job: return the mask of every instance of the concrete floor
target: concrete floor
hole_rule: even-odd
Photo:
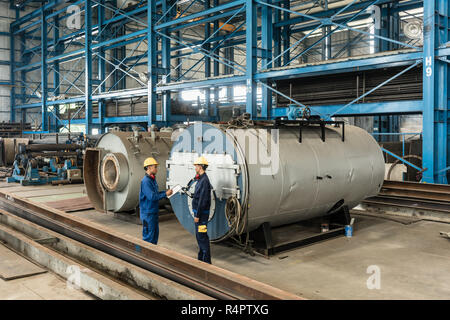
[[[0,300],[91,300],[95,298],[82,291],[72,287],[67,286],[65,280],[51,272],[44,273],[10,280],[4,280],[0,277]]]
[[[450,241],[438,235],[440,231],[450,232],[450,224],[426,221],[419,221],[407,225],[389,220],[357,215],[356,219],[353,238],[340,237],[282,253],[268,259],[261,256],[250,256],[235,248],[221,244],[212,246],[212,254],[213,264],[310,299],[450,299]],[[195,237],[190,234],[178,223],[177,218],[160,221],[160,232],[159,245],[195,257],[197,253]],[[112,215],[89,210],[72,214],[136,237],[141,237],[141,226],[117,219]],[[380,269],[380,289],[368,289],[367,282],[373,275],[366,272],[371,265]],[[49,192],[42,188],[43,196],[48,198]],[[73,193],[81,192],[76,188],[67,191]],[[51,201],[59,200],[58,195],[53,195]],[[32,201],[39,201],[39,197],[34,194]]]
[[[261,256],[250,256],[235,248],[224,245],[212,245],[212,258],[215,265],[311,299],[450,299],[450,240],[440,237],[439,231],[450,231],[450,224],[421,221],[408,225],[382,219],[357,216],[354,235],[351,239],[340,237],[305,247],[281,253],[268,259]],[[159,245],[179,252],[196,258],[197,248],[194,236],[190,235],[174,218],[160,223],[160,232]],[[111,215],[93,211],[73,213],[92,221],[134,236],[139,237],[141,232],[140,226],[116,219]],[[367,273],[367,267],[377,265],[380,271],[380,289],[367,289],[367,281],[372,274]]]

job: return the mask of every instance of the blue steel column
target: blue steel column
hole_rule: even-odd
[[[381,24],[380,35],[384,37],[390,37],[390,25],[389,8],[389,4],[385,4],[381,6],[380,12],[381,16],[380,15]],[[390,48],[391,43],[378,38],[380,51],[388,51]]]
[[[106,74],[105,51],[103,45],[99,50],[98,55],[99,53],[98,66],[98,79],[101,84],[105,80]],[[101,43],[104,39],[104,32],[103,27],[105,16],[105,9],[103,5],[105,0],[100,0],[101,5],[98,6],[98,29],[100,34],[99,39]],[[104,133],[104,121],[106,104],[103,99],[98,102],[98,121],[100,133]],[[106,86],[104,82],[100,87],[98,91],[101,93],[105,92]]]
[[[261,33],[262,59],[261,65],[266,65],[269,70],[272,66],[272,62],[268,65],[266,64],[272,60],[272,41],[273,37],[272,26],[272,8],[268,6],[262,6],[262,14],[261,21],[262,19]],[[271,90],[265,86],[262,86],[262,97],[261,118],[269,119],[271,115],[272,101],[272,90]],[[268,4],[272,2],[272,0],[267,0]],[[267,82],[264,83],[268,84]]]
[[[60,65],[58,60],[56,60],[53,65],[54,70],[53,75],[53,93],[55,97],[60,95],[60,79],[59,75],[60,71]],[[61,45],[58,43],[59,39],[59,19],[58,15],[55,15],[54,20],[54,31],[53,35],[55,47],[54,45],[54,55],[56,56],[62,53],[60,51]],[[55,115],[59,118],[59,105],[54,105],[54,111]],[[54,117],[55,126],[54,130],[59,132],[59,124],[57,119]]]
[[[375,34],[381,36],[399,41],[398,27],[399,21],[398,12],[394,12],[392,9],[392,4],[388,3],[377,6],[375,17]],[[374,120],[374,125],[377,125],[379,133],[393,133],[399,131],[400,117],[396,115],[383,115]],[[380,52],[398,49],[398,45],[375,37],[375,53]],[[398,140],[398,136],[381,135],[377,137],[378,141],[393,141]]]
[[[375,34],[381,36],[385,37],[389,37],[389,12],[387,8],[388,4],[384,4],[382,5],[376,6],[375,23]],[[378,133],[389,133],[388,124],[388,116],[384,116],[379,116],[374,119],[374,126],[376,126],[378,130]],[[379,38],[375,38],[375,53],[386,51],[388,51],[390,43]],[[390,137],[384,135],[380,135],[376,137],[378,141],[388,141]]]
[[[423,163],[422,167],[427,168],[423,175],[423,182],[447,184],[447,175],[437,173],[448,166],[448,149],[449,145],[448,134],[448,64],[435,58],[435,49],[448,41],[448,26],[449,4],[448,0],[431,0],[429,1],[424,1],[424,50],[423,85],[423,98],[424,102],[423,119],[423,146],[422,153]]]
[[[286,50],[290,47],[290,36],[291,32],[289,23],[283,27],[282,32],[282,37],[283,51],[286,51],[283,55],[283,63],[286,64],[290,61],[290,50]],[[285,11],[283,11],[283,20],[286,21],[290,19],[290,13]],[[290,8],[290,0],[284,0],[284,8],[289,10]]]
[[[156,6],[155,1],[148,1],[147,13],[148,27],[148,49],[147,47],[148,55],[148,79],[149,77],[148,86],[148,126],[151,126],[156,120],[156,89],[157,77],[155,68],[157,67],[157,58],[156,53],[158,49],[156,39],[156,34],[153,30],[154,26],[154,16],[156,13]]]
[[[183,60],[180,55],[182,54],[182,51],[181,50],[175,52],[176,56],[176,60],[175,65],[179,67],[176,70],[176,79],[180,79],[183,73],[183,67],[182,69]],[[176,33],[175,34],[177,39],[180,39],[180,41],[183,41],[182,35],[180,31],[176,31]]]
[[[328,25],[322,28],[322,35],[324,36],[329,35],[324,40],[322,43],[322,60],[326,61],[327,60],[331,59],[331,35],[328,34],[330,34],[331,30],[331,26]],[[324,6],[323,6],[326,11],[328,11],[328,0],[324,0]]]
[[[255,52],[257,47],[257,27],[256,6],[253,0],[246,0],[246,79],[246,112],[249,113],[252,118],[257,118],[256,92],[257,93],[256,83],[253,78],[256,71],[257,65],[257,61]]]
[[[274,27],[273,32],[273,55],[274,57],[278,57],[282,51],[281,50],[281,28],[279,27]],[[273,14],[274,24],[275,25],[281,21],[281,11],[279,10],[274,10]],[[281,58],[282,57],[278,58],[274,61],[274,67],[280,67],[281,65]]]
[[[219,96],[219,87],[216,86],[214,89],[214,99],[215,103],[212,114],[210,116],[215,120],[219,120],[218,116]],[[220,68],[218,60],[214,60],[213,65],[213,73],[214,77],[219,76]],[[213,24],[213,32],[216,32],[219,28],[219,24],[217,20],[215,20]],[[213,0],[213,6],[215,7],[219,5],[219,1],[217,0]],[[220,48],[213,52],[220,56]],[[213,44],[213,47],[217,47],[219,43],[219,42]]]
[[[15,66],[15,48],[14,33],[14,29],[11,25],[10,28],[10,80],[12,85],[10,95],[10,103],[11,107],[10,112],[10,120],[11,122],[15,122],[15,70],[14,72]],[[17,8],[16,11],[17,13]]]
[[[229,41],[225,41],[225,59],[229,61],[234,61],[234,49],[230,44],[229,46]],[[232,102],[233,98],[233,86],[231,86],[233,85],[227,86],[227,94],[226,92],[227,100],[228,102]],[[224,68],[224,74],[228,75],[234,73],[234,69],[225,65]]]
[[[20,35],[21,40],[20,47],[21,66],[22,65],[29,63],[29,59],[25,53],[26,46],[25,45],[26,41],[25,40],[25,32]],[[23,70],[20,73],[21,83],[21,87],[20,91],[21,97],[21,103],[22,105],[26,103],[26,91],[27,89],[25,85],[26,81],[26,72],[27,71]],[[26,109],[25,108],[20,110],[21,112],[21,118],[23,123],[27,122],[26,121]]]
[[[210,114],[210,89],[206,87],[205,92],[205,106],[207,111],[207,115],[209,118]],[[210,58],[206,56],[205,59],[205,78],[207,78],[211,77],[211,60]],[[204,38],[205,40],[209,38],[211,34],[210,22],[206,22],[208,23],[205,23],[204,34]],[[210,0],[205,0],[204,3],[204,9],[206,10],[210,9]],[[204,44],[203,47],[207,52],[209,52],[211,48],[210,43],[209,41],[208,43]]]
[[[389,30],[389,38],[399,41],[400,17],[398,11],[394,11],[393,8],[395,4],[391,3],[389,6],[388,14]],[[389,126],[390,132],[396,133],[399,132],[400,126],[400,116],[396,115],[391,115],[387,117],[387,121],[389,122]],[[395,43],[389,42],[389,50],[399,50],[399,45]],[[390,136],[388,141],[399,141],[400,136]]]
[[[48,83],[47,64],[46,60],[48,51],[47,50],[47,26],[46,13],[42,8],[41,13],[41,117],[42,115],[41,130],[44,131],[48,131],[49,129],[48,116],[47,101],[48,91],[47,93],[48,87]]]
[[[162,83],[168,83],[171,81],[169,71],[171,68],[171,56],[170,39],[166,37],[162,37],[162,51],[161,64],[165,74],[169,74]],[[162,119],[167,125],[170,120],[171,108],[171,95],[170,91],[165,91],[162,98]],[[163,14],[172,6],[172,2],[168,0],[163,0],[162,5],[162,10]],[[172,11],[166,14],[165,21],[171,21],[173,9],[170,9]],[[162,29],[163,33],[170,37],[170,32],[166,29]]]
[[[91,134],[92,128],[92,50],[91,46],[92,38],[92,13],[91,0],[85,0],[85,130],[86,134]]]

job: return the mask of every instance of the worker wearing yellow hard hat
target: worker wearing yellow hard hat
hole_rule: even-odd
[[[208,177],[205,171],[209,164],[205,157],[201,156],[194,161],[195,170],[196,172],[195,180],[197,182],[193,196],[192,206],[194,214],[195,230],[196,237],[199,248],[198,256],[198,260],[211,264],[210,244],[207,232],[207,225],[209,217],[211,202],[211,192],[212,188]]]
[[[158,163],[153,157],[149,157],[145,159],[144,164],[144,169],[149,166],[154,165],[158,165]]]
[[[159,219],[158,215],[159,209],[159,200],[171,195],[173,191],[170,189],[166,191],[160,191],[156,180],[156,176],[158,169],[158,163],[152,156],[145,159],[143,166],[145,171],[145,176],[142,178],[139,198],[140,212],[140,216],[143,226],[143,240],[157,245],[159,234]]]
[[[194,165],[204,165],[208,166],[209,165],[207,159],[205,157],[201,156],[202,157],[198,157],[194,162]]]

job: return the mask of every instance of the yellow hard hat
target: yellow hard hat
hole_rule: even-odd
[[[194,165],[208,165],[208,162],[205,157],[201,156],[202,157],[197,158],[194,163]]]
[[[148,157],[144,162],[144,168],[151,165],[158,165],[158,162],[152,157]]]

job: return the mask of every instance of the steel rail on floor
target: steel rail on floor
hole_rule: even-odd
[[[302,299],[295,295],[235,273],[201,262],[168,249],[152,245],[128,235],[122,234],[78,217],[74,217],[61,211],[13,195],[7,192],[0,191],[0,207],[11,213],[106,253],[135,265],[202,293],[217,299],[232,300],[239,299],[250,300],[255,299],[259,300]]]
[[[441,212],[446,213],[450,213],[450,185],[421,183],[413,182],[393,181],[385,180],[379,194],[377,196],[369,198],[363,201],[363,203],[374,205],[382,205],[400,207]]]
[[[412,198],[419,199],[441,201],[446,202],[450,202],[450,185],[436,184],[431,184],[411,182],[391,181],[385,180],[379,195],[394,196]]]
[[[145,270],[146,274],[139,270],[139,268],[123,261],[117,263],[115,258],[100,251],[38,225],[4,210],[0,208],[0,243],[21,256],[67,280],[67,284],[84,291],[102,300],[120,300],[124,299],[143,300],[160,300],[168,297],[167,291],[161,290],[162,286],[154,287],[149,290],[144,283],[136,281],[136,276],[155,275]],[[190,289],[179,287],[182,297],[205,299],[209,298]],[[128,270],[127,276],[113,277],[124,269]],[[72,276],[79,270],[78,276]]]

